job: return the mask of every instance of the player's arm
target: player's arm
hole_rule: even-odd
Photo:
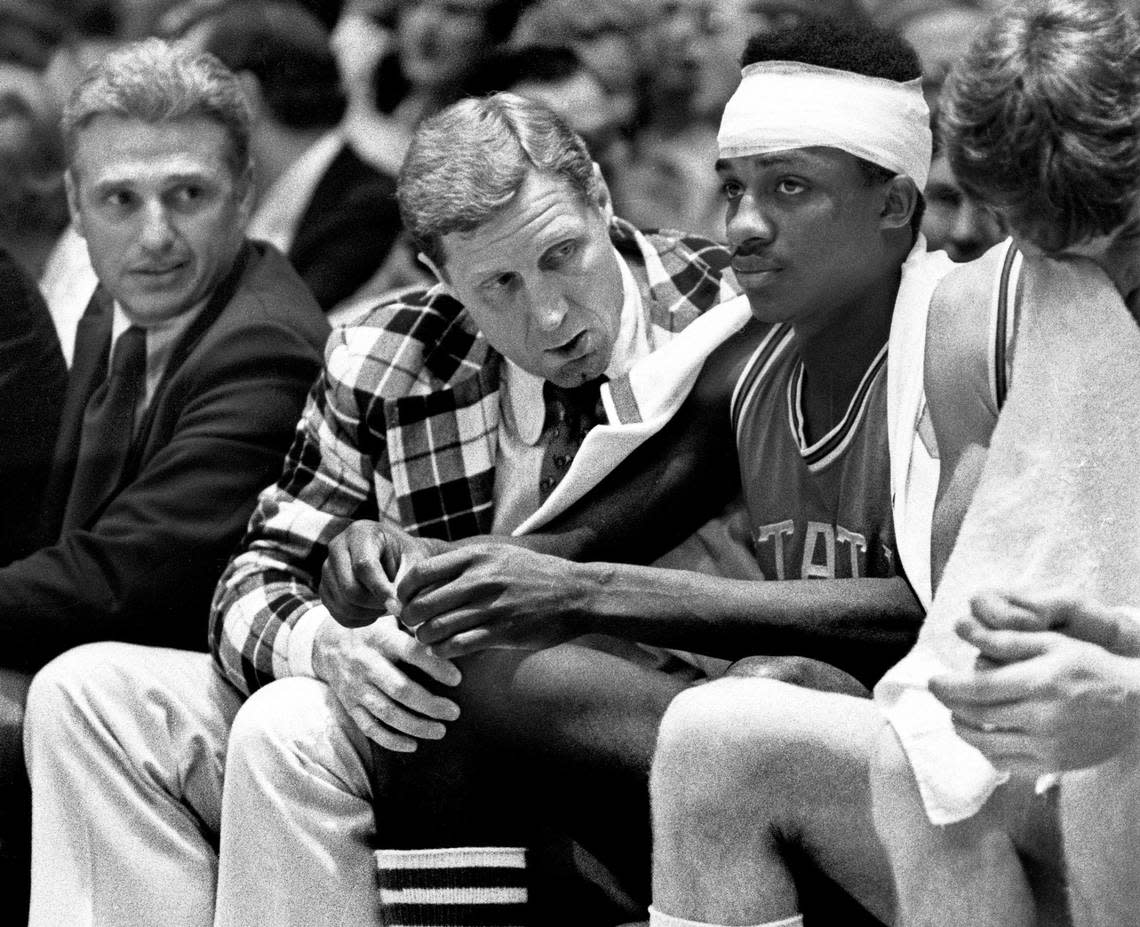
[[[520,546],[578,560],[606,560],[629,563],[649,563],[666,553],[721,511],[740,492],[740,472],[730,414],[731,395],[745,363],[768,328],[752,321],[710,355],[685,402],[667,425],[622,462],[601,484],[537,533],[514,539]]]
[[[925,392],[940,456],[940,480],[933,516],[931,546],[932,581],[936,589],[985,463],[989,442],[998,414],[990,380],[994,352],[990,337],[990,309],[995,275],[992,252],[983,259],[955,269],[943,279],[933,297],[928,322],[925,364]]]
[[[450,548],[476,547],[497,550],[513,547],[569,559],[598,559],[642,563],[655,560],[720,512],[739,490],[739,473],[729,418],[729,405],[736,376],[764,330],[752,322],[714,351],[704,366],[686,400],[671,421],[615,469],[598,487],[546,526],[542,532],[511,538],[470,537],[451,543]],[[322,600],[337,620],[346,625],[366,625],[391,602],[395,582],[424,557],[441,551],[409,537],[389,521],[355,521],[331,542],[320,585]]]
[[[757,653],[807,655],[841,667],[871,683],[912,645],[922,612],[903,578],[766,582],[731,580],[683,570],[666,570],[641,565],[693,530],[740,487],[734,437],[727,423],[727,405],[739,366],[735,355],[725,354],[707,367],[730,374],[720,379],[705,377],[671,426],[622,466],[585,501],[569,511],[539,537],[510,539],[479,539],[423,560],[405,572],[398,585],[403,621],[418,627],[417,636],[441,654],[458,655],[493,646],[544,647],[590,632],[732,658]],[[537,543],[538,551],[518,546]]]

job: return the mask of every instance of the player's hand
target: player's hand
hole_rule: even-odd
[[[583,580],[580,564],[499,541],[479,541],[414,563],[398,582],[398,594],[402,604],[401,621],[414,629],[417,639],[432,646],[433,653],[452,658],[492,647],[539,649],[552,646],[586,633],[588,586]]]
[[[328,684],[354,723],[372,740],[383,747],[398,752],[414,752],[420,739],[438,740],[446,734],[446,723],[459,717],[459,707],[454,701],[434,694],[407,673],[407,667],[414,667],[444,686],[457,686],[461,680],[461,672],[451,661],[434,655],[401,628],[392,616],[384,616],[366,627],[346,628],[329,619],[323,623],[314,641],[313,666],[317,676]]]
[[[935,677],[930,690],[952,711],[957,732],[1000,768],[1032,775],[1091,766],[1104,762],[1140,738],[1140,630],[1127,609],[1107,608],[1074,596],[1033,596],[986,593],[971,601],[971,614],[958,623],[956,633],[979,649],[979,659],[972,670]]]
[[[447,544],[412,536],[393,524],[362,520],[352,523],[330,543],[328,555],[323,567],[319,590],[322,601],[337,622],[349,627],[357,627],[369,624],[382,614],[399,615],[400,603],[395,593],[396,580],[414,563],[427,557],[432,551],[445,549]]]

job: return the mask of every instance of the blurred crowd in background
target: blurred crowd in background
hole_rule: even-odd
[[[739,77],[739,57],[747,37],[758,30],[779,30],[809,12],[842,17],[865,16],[900,32],[914,45],[922,63],[933,111],[942,80],[995,0],[349,0],[271,0],[0,0],[0,244],[44,284],[68,223],[58,122],[60,108],[86,67],[120,42],[150,35],[184,39],[219,53],[233,70],[254,69],[266,96],[277,94],[276,118],[303,130],[335,130],[377,171],[394,179],[414,124],[464,95],[506,90],[543,99],[586,139],[610,186],[615,212],[642,228],[682,228],[723,240],[723,207],[714,170],[718,118]],[[1003,236],[994,217],[962,195],[936,149],[924,226],[931,248],[945,248],[954,260],[971,260]],[[339,304],[354,308],[426,277],[398,229],[364,282]],[[297,7],[255,49],[220,48],[239,25],[274,8]],[[279,137],[269,137],[267,152],[284,152]],[[274,178],[259,178],[262,192]]]

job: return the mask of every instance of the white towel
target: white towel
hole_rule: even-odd
[[[1042,591],[1062,588],[1084,594],[1110,606],[1140,603],[1140,478],[1140,330],[1106,275],[1088,261],[1025,261],[1023,306],[1016,343],[1011,389],[992,438],[983,472],[916,647],[876,687],[875,698],[898,734],[913,768],[930,821],[943,825],[975,815],[1004,776],[980,752],[955,735],[949,711],[926,689],[931,675],[972,667],[977,651],[953,633],[955,620],[967,613],[970,596],[983,589]]]
[[[920,235],[904,266],[893,315],[888,348],[887,405],[892,504],[897,548],[905,572],[924,609],[931,605],[930,548],[931,523],[939,476],[939,461],[927,449],[917,432],[918,423],[924,409],[924,358],[927,322],[931,297],[938,284],[954,265],[944,251],[927,253],[925,239]]]

